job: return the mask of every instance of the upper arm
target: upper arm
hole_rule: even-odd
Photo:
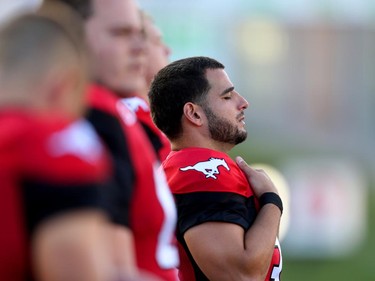
[[[207,222],[193,227],[186,231],[184,238],[187,245],[194,259],[200,268],[208,278],[210,280],[240,280],[246,267],[244,259],[241,259],[245,247],[244,244],[244,229],[240,226],[232,223],[216,222]]]
[[[105,217],[99,212],[94,210],[86,209],[87,210],[66,212],[62,214],[51,217],[39,224],[32,236],[32,244],[31,256],[33,263],[33,269],[38,280],[105,280],[111,276],[110,265],[110,253],[108,245],[102,241],[108,241],[104,227],[105,223]]]
[[[189,251],[202,272],[211,280],[264,280],[265,275],[269,266],[272,253],[272,246],[270,251],[266,251],[262,242],[262,235],[258,228],[254,224],[257,216],[254,201],[252,197],[248,198],[233,193],[213,192],[197,192],[187,194],[175,195],[177,205],[179,210],[178,227],[177,235],[184,240]],[[255,231],[249,231],[250,228]]]
[[[245,250],[245,233],[255,219],[256,214],[254,202],[253,198],[247,198],[239,194],[223,192],[194,192],[196,193],[181,194],[175,195],[176,201],[178,208],[178,236],[184,239],[189,251],[202,272],[207,276],[209,280],[241,280],[240,276],[244,276],[249,267],[246,256],[248,254]]]

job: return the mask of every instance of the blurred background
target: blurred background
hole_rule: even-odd
[[[200,55],[213,57],[224,63],[227,71],[236,88],[250,103],[246,118],[249,136],[246,142],[240,145],[231,152],[232,156],[241,155],[249,162],[267,170],[283,191],[287,209],[283,216],[281,236],[284,261],[283,280],[291,281],[304,280],[374,280],[375,268],[373,260],[375,249],[375,64],[375,1],[370,0],[198,0],[139,0],[140,5],[153,16],[172,52],[171,60]]]
[[[181,0],[138,0],[141,7],[151,15],[164,34],[164,39],[172,50],[171,60],[192,56],[209,56],[217,59],[226,65],[226,70],[236,88],[251,103],[246,115],[246,121],[249,138],[231,152],[231,156],[241,155],[251,164],[266,170],[279,187],[285,206],[280,233],[284,258],[283,280],[289,281],[360,280],[373,280],[375,275],[374,257],[375,247],[375,21],[375,1],[370,0]],[[29,9],[42,0],[0,0],[0,24],[16,12]]]

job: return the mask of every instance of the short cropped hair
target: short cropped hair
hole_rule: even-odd
[[[188,102],[202,104],[205,100],[210,87],[209,83],[206,77],[206,69],[224,69],[224,65],[214,59],[207,57],[191,57],[175,61],[159,71],[152,82],[149,93],[150,107],[153,120],[157,127],[171,140],[178,138],[182,132],[181,120],[183,113],[183,107]]]
[[[76,11],[82,18],[82,19],[86,20],[92,16],[93,14],[93,0],[58,0],[68,5]]]
[[[87,51],[85,47],[84,39],[78,35],[82,34],[79,17],[77,15],[77,26],[72,22],[74,15],[68,19],[72,25],[64,24],[65,17],[61,16],[60,20],[55,20],[50,17],[52,9],[49,9],[35,13],[23,15],[14,19],[0,29],[0,64],[2,79],[12,76],[20,76],[19,79],[25,79],[28,77],[37,83],[38,79],[47,74],[53,65],[60,64],[64,60],[63,55],[69,55],[71,63],[75,62],[82,70],[86,72],[86,55]],[[70,11],[66,11],[68,15]]]

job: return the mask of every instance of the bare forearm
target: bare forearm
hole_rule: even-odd
[[[266,204],[260,211],[252,227],[246,232],[245,237],[244,253],[246,257],[243,261],[245,262],[245,266],[249,271],[250,274],[254,273],[257,275],[264,275],[263,280],[269,268],[275,245],[275,243],[278,233],[281,213],[278,207],[272,204]]]

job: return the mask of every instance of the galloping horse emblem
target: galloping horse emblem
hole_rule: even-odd
[[[220,173],[219,172],[218,167],[221,166],[225,167],[229,172],[230,169],[224,159],[214,158],[211,157],[208,161],[199,162],[192,166],[188,166],[186,167],[180,168],[181,171],[194,170],[195,170],[202,173],[207,177],[205,178],[210,178],[217,179],[216,175]]]

